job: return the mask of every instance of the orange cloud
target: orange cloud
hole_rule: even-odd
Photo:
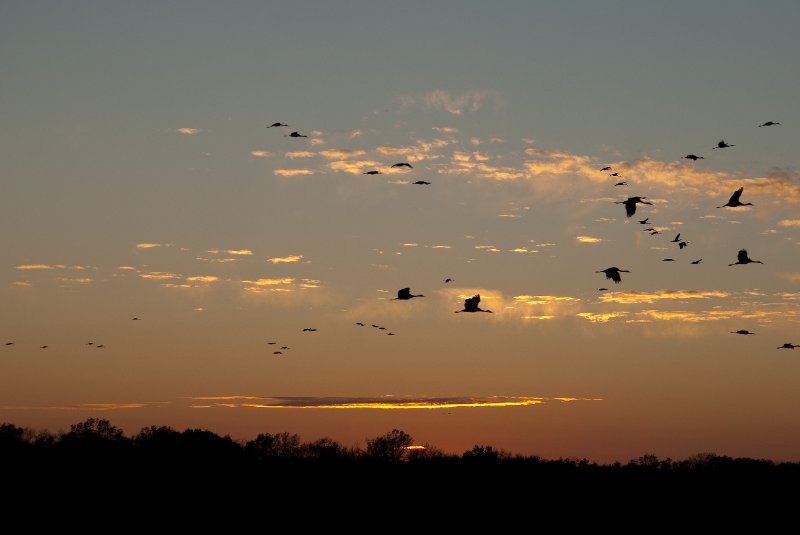
[[[661,300],[676,300],[697,299],[724,298],[729,296],[729,293],[720,291],[673,290],[660,290],[653,292],[642,292],[638,291],[618,292],[612,292],[601,295],[599,299],[603,302],[610,302],[624,304],[631,304],[652,303]]]
[[[138,243],[137,245],[136,243],[136,248],[141,249],[148,249],[153,248],[164,247],[165,245],[166,244],[154,243]]]
[[[281,257],[269,258],[268,261],[274,264],[283,263],[294,263],[298,262],[303,259],[303,255],[290,255],[285,257]]]
[[[314,157],[316,155],[314,152],[306,151],[292,151],[290,152],[286,152],[284,156],[289,159],[306,158]]]
[[[272,172],[277,176],[290,177],[307,175],[311,175],[315,172],[309,169],[277,169]]]
[[[185,278],[189,282],[202,282],[206,283],[218,281],[220,279],[216,276],[205,275],[201,276],[193,276]]]
[[[187,135],[193,135],[199,132],[199,130],[200,129],[187,127],[177,128],[176,132]]]
[[[604,323],[608,322],[613,319],[627,316],[629,314],[626,312],[615,312],[595,314],[595,313],[584,312],[582,313],[578,313],[577,316],[588,320],[592,322],[599,323]]]
[[[25,265],[20,265],[16,266],[16,269],[23,270],[51,270],[57,268],[54,266],[43,264],[27,264]]]
[[[599,243],[605,241],[604,239],[595,237],[585,236],[578,236],[575,238],[578,242],[583,243],[591,243],[589,244]]]
[[[363,161],[344,160],[331,162],[326,166],[331,169],[331,170],[345,172],[358,175],[366,171],[375,169],[383,166],[379,162],[368,160]]]
[[[358,157],[366,154],[365,151],[361,150],[333,149],[320,151],[319,154],[326,158],[331,159],[346,159]]]
[[[271,153],[267,151],[259,150],[254,150],[250,152],[252,156],[262,158],[270,157]]]
[[[241,250],[225,250],[225,254],[226,253],[230,255],[247,255],[245,256],[253,255],[253,253],[251,250],[243,249]]]

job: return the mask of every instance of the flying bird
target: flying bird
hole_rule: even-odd
[[[97,344],[96,348],[102,348],[105,346],[102,344],[98,345]]]
[[[283,352],[281,351],[274,351],[273,354],[278,355],[283,354]]]
[[[622,181],[621,182],[615,183],[614,186],[626,186],[628,182]]]
[[[671,242],[675,242],[676,243],[680,241],[680,234],[679,232],[676,236]]]
[[[760,127],[777,125],[779,125],[782,123],[770,121],[768,121],[760,125],[758,126]]]
[[[729,267],[735,265],[739,264],[758,263],[763,264],[763,262],[759,260],[754,260],[750,259],[746,250],[744,248],[738,252],[737,257],[737,262],[729,264]]]
[[[406,162],[401,162],[391,165],[392,168],[406,167],[409,168],[413,168],[411,164]]]
[[[598,291],[608,291],[608,288],[599,288]]]
[[[610,166],[606,166],[602,168],[601,167],[600,171],[605,171],[612,170],[612,167]]]
[[[750,335],[754,335],[756,334],[747,330],[736,330],[738,331],[734,331],[730,332],[733,334]]]
[[[702,258],[695,261],[692,261],[691,264],[700,264],[702,262]]]
[[[653,203],[642,200],[647,197],[636,196],[634,197],[630,197],[624,201],[616,201],[615,204],[623,204],[625,205],[627,217],[630,217],[634,215],[636,211],[636,204],[639,203],[651,205]]]
[[[675,260],[671,258],[666,258],[661,261],[670,262],[674,262]]]
[[[14,342],[8,342],[4,344],[7,346],[15,345],[14,344]]]
[[[386,330],[386,328],[382,326],[377,328],[380,330]]]
[[[778,347],[777,349],[793,349],[797,347],[800,347],[800,345],[795,345],[791,343],[784,343],[783,345]]]
[[[621,177],[621,175],[617,172],[613,172],[615,173],[612,173],[608,176],[617,177]]]
[[[284,124],[279,122],[276,122],[267,127],[267,128],[278,127],[285,127],[289,126],[288,124]]]
[[[141,319],[138,317],[133,317],[132,320],[134,321],[138,321]]]
[[[649,220],[649,218],[645,218],[644,220],[639,220],[638,222],[641,224],[648,224]]]
[[[288,346],[281,346],[282,351],[283,350],[287,350],[291,348]]]
[[[486,310],[479,308],[480,299],[480,295],[477,294],[470,298],[466,298],[464,302],[464,308],[459,311],[455,311],[455,313],[464,312],[483,312],[492,313],[492,310]]]
[[[269,341],[271,342],[267,342],[269,346],[270,345],[274,345],[277,343],[273,341]]]
[[[377,170],[372,170],[363,173],[361,174],[370,175],[375,175],[382,174],[382,172]]]
[[[356,322],[356,325],[363,326],[361,327],[365,326],[363,322]]]
[[[45,349],[49,347],[48,345],[44,345],[39,347],[41,348],[39,349]]]
[[[743,192],[743,187],[741,187],[733,193],[727,203],[721,206],[716,207],[718,208],[727,207],[752,206],[752,203],[741,203],[740,198]]]
[[[600,271],[596,271],[596,273],[605,273],[607,279],[611,279],[617,284],[621,282],[621,278],[620,273],[623,272],[629,273],[631,271],[622,269],[615,267],[611,267]]]
[[[724,140],[722,140],[718,142],[717,146],[713,147],[713,149],[722,148],[726,148],[735,146],[736,145],[726,143]]]
[[[695,161],[699,159],[704,159],[704,157],[695,155],[696,154],[689,154],[687,155],[682,157],[682,159],[689,159]]]
[[[661,234],[661,232],[659,231],[654,229],[654,230],[650,232],[650,235],[654,235]]]
[[[307,135],[303,135],[298,132],[299,131],[294,131],[289,134],[284,136],[285,137],[292,137],[296,138],[301,137],[308,137]]]
[[[680,241],[678,245],[679,245],[679,249],[681,249],[681,250],[686,247],[687,247],[690,242],[684,241]]]
[[[413,184],[418,185],[430,185],[431,183],[427,181],[421,180],[413,182]]]
[[[315,332],[318,330],[315,328],[303,328],[303,332]]]
[[[425,297],[421,294],[411,294],[410,288],[404,288],[397,291],[397,297],[391,300],[407,300],[416,297]]]
[[[448,283],[453,281],[453,279],[451,278],[446,278],[444,281],[444,283]]]

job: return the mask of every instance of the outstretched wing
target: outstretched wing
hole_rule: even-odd
[[[398,291],[397,296],[398,299],[408,299],[410,296],[410,288],[403,288]]]
[[[636,200],[633,200],[629,199],[623,203],[625,206],[627,217],[630,217],[634,215],[636,211]]]
[[[728,202],[730,204],[738,204],[741,196],[743,192],[743,187],[741,187],[733,193]]]

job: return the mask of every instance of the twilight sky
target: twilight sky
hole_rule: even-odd
[[[241,2],[4,2],[0,7],[0,225],[0,345],[0,373],[0,420],[54,431],[91,416],[107,418],[130,434],[147,425],[201,427],[247,440],[262,432],[295,432],[308,441],[325,435],[351,446],[396,427],[454,454],[482,443],[520,453],[623,461],[646,452],[679,458],[700,452],[796,460],[800,454],[800,350],[776,349],[785,343],[800,344],[800,139],[798,2],[700,2]],[[493,314],[453,314],[475,293]],[[620,203],[631,195],[647,197],[630,219]],[[628,270],[617,285],[597,271],[614,266]],[[719,209],[740,186],[746,207]],[[729,266],[743,247],[759,263]],[[391,301],[404,286],[426,297]],[[733,147],[713,149],[721,139]]]

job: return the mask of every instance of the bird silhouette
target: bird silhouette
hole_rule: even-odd
[[[315,328],[303,328],[303,332],[315,332],[318,330]]]
[[[7,346],[15,345],[14,344],[14,342],[8,342],[4,344]]]
[[[448,283],[453,281],[453,279],[451,278],[446,278],[444,281],[444,283]]]
[[[285,137],[292,137],[296,138],[303,137],[308,137],[307,135],[303,135],[298,132],[299,131],[294,131],[289,134],[284,136]]]
[[[283,350],[287,350],[291,348],[288,346],[281,346],[282,351]]]
[[[617,284],[621,282],[621,278],[620,273],[623,272],[629,273],[631,271],[627,270],[621,269],[617,267],[610,267],[600,271],[596,271],[596,273],[605,273],[607,279],[611,279]]]
[[[278,355],[280,355],[284,353],[281,351],[274,351],[273,354]]]
[[[654,229],[654,230],[650,232],[650,235],[654,235],[661,234],[661,232],[659,231]]]
[[[430,185],[431,183],[427,181],[421,180],[413,182],[413,184],[418,185]]]
[[[625,204],[626,214],[628,218],[634,215],[636,211],[636,204],[639,203],[651,205],[653,203],[642,200],[647,197],[636,196],[634,197],[630,197],[624,201],[616,201],[615,204]]]
[[[736,330],[738,331],[734,331],[730,332],[733,334],[750,335],[754,335],[756,334],[747,330]]]
[[[704,157],[695,155],[696,154],[689,154],[687,155],[682,157],[682,159],[689,159],[695,161],[699,159],[704,159]]]
[[[271,342],[267,342],[269,346],[270,345],[274,345],[277,343],[273,341],[269,341]]]
[[[752,206],[752,203],[741,203],[740,198],[743,192],[743,187],[741,187],[733,193],[727,203],[721,206],[716,207],[718,208],[729,207],[748,206]]]
[[[41,348],[39,349],[45,349],[49,347],[48,345],[44,345],[39,347]]]
[[[650,227],[645,229],[644,230],[644,231],[649,232],[657,232],[657,229],[652,227]]]
[[[89,342],[84,345],[90,346],[95,344],[94,343],[94,342]]]
[[[612,173],[608,176],[617,177],[621,177],[621,175],[617,172],[613,172],[615,173]]]
[[[377,170],[372,170],[363,173],[361,174],[370,175],[375,175],[382,174],[382,172]]]
[[[684,241],[680,241],[678,245],[679,245],[679,249],[681,249],[681,250],[686,247],[687,247],[690,242]]]
[[[671,258],[666,258],[661,261],[670,262],[674,262],[675,260]]]
[[[649,218],[645,218],[644,220],[639,220],[638,222],[641,224],[648,224],[649,222]]]
[[[363,326],[361,327],[365,326],[363,322],[356,322],[356,325]]]
[[[132,320],[135,321],[140,321],[140,318],[138,317],[133,317]]]
[[[600,171],[605,171],[612,170],[612,167],[610,166],[606,166],[602,168],[601,167]]]
[[[614,186],[626,186],[628,182],[622,181],[621,182],[615,183]]]
[[[680,241],[680,234],[679,232],[676,236],[671,242],[675,242],[676,243]]]
[[[459,311],[455,311],[455,313],[464,312],[483,312],[492,313],[492,310],[486,310],[479,308],[480,296],[481,295],[477,294],[470,298],[466,298],[464,302],[464,308]]]
[[[386,330],[386,328],[382,326],[378,327],[379,330]]]
[[[691,264],[700,264],[702,262],[702,258],[691,262]]]
[[[797,347],[800,347],[800,345],[795,345],[791,343],[784,343],[783,345],[778,347],[777,349],[793,349]]]
[[[782,124],[779,122],[768,121],[758,126],[760,127],[769,126],[778,125]]]
[[[425,297],[421,294],[411,294],[410,288],[404,288],[397,291],[397,297],[391,300],[407,300],[416,297]]]
[[[409,168],[413,168],[411,164],[406,162],[401,162],[391,165],[392,168],[406,167]]]
[[[759,260],[754,260],[750,259],[746,250],[744,248],[738,252],[737,257],[737,262],[729,264],[729,267],[735,265],[739,264],[758,263],[763,264],[763,262]]]
[[[598,291],[608,291],[608,288],[599,288]]]
[[[713,149],[722,148],[726,148],[735,146],[736,145],[726,143],[724,140],[722,140],[718,142],[717,146],[713,147]]]
[[[100,344],[95,347],[97,348],[102,348],[105,346],[102,344]]]
[[[285,127],[289,126],[288,124],[284,124],[279,122],[275,122],[267,127],[267,128],[278,127]]]

